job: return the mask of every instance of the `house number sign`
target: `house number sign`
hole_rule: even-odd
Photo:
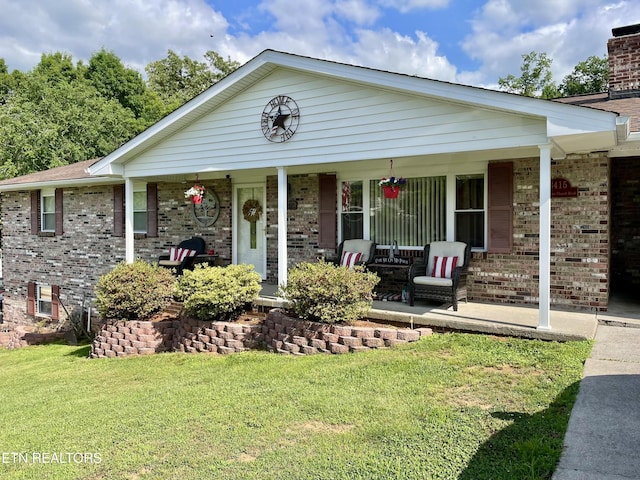
[[[551,182],[551,198],[561,198],[578,197],[578,188],[572,186],[570,182],[567,179],[559,177],[560,178],[553,178]]]

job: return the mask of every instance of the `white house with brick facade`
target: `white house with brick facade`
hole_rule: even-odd
[[[34,323],[41,316],[65,316],[58,303],[73,307],[92,294],[96,280],[120,261],[139,257],[152,262],[184,239],[199,235],[223,263],[252,263],[267,283],[286,283],[287,268],[298,262],[334,255],[339,241],[350,238],[374,239],[382,255],[396,241],[403,252],[420,252],[425,244],[438,240],[463,240],[473,247],[468,288],[471,300],[532,304],[540,306],[540,328],[549,328],[549,307],[606,310],[614,276],[620,276],[620,285],[640,284],[637,249],[623,253],[612,241],[631,242],[631,228],[622,227],[639,216],[626,213],[618,226],[611,210],[617,200],[629,211],[634,201],[615,196],[616,183],[640,178],[640,143],[628,116],[608,111],[608,96],[598,108],[533,98],[266,50],[224,79],[106,157],[0,182],[2,201],[5,300],[4,317],[9,324]],[[379,180],[392,174],[408,181],[397,199],[385,199]],[[203,205],[194,205],[183,193],[196,182],[207,189]],[[612,85],[638,102],[638,83],[617,83],[613,78]],[[611,39],[634,44],[640,37],[637,29]],[[249,201],[263,211],[253,218],[242,211]],[[626,265],[618,272],[612,266],[621,261]]]

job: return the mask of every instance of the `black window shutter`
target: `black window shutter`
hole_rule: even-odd
[[[124,237],[124,185],[114,185],[113,190],[113,231],[112,235],[115,237]]]
[[[31,210],[30,214],[31,228],[31,234],[36,235],[40,232],[40,191],[36,190],[30,192],[30,200]]]
[[[336,175],[332,174],[321,174],[319,177],[319,207],[318,218],[319,230],[318,247],[323,248],[336,249],[337,217],[337,209],[336,190],[337,186]]]
[[[26,307],[28,315],[35,315],[36,293],[36,284],[33,282],[28,282],[27,287],[27,303]]]
[[[157,183],[147,183],[147,237],[158,237],[158,206],[157,187]]]
[[[55,190],[55,235],[61,235],[64,233],[63,230],[63,189],[59,188]]]
[[[513,185],[514,181],[513,176],[513,162],[501,162],[499,163],[489,163],[488,168],[488,249],[489,253],[511,253],[513,244]]]

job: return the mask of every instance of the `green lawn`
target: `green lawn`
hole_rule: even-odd
[[[586,356],[591,350],[591,342],[552,343],[462,334],[440,334],[403,347],[347,355],[295,357],[256,351],[222,357],[203,354],[162,354],[121,359],[87,360],[88,348],[53,345],[0,351],[0,479],[510,479],[549,478],[560,456],[562,441]]]

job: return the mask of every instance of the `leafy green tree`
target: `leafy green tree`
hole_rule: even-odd
[[[609,72],[608,57],[604,57],[590,56],[584,61],[577,64],[571,74],[565,76],[559,87],[560,91],[563,96],[570,96],[584,94],[605,92],[608,88],[608,78]]]
[[[553,60],[548,57],[546,53],[538,53],[533,51],[522,56],[523,60],[521,67],[521,77],[516,77],[511,74],[503,78],[499,78],[498,83],[501,88],[505,91],[531,97],[551,98],[555,98],[559,96],[559,92],[557,87],[552,80],[551,65]]]
[[[17,88],[8,97],[0,109],[0,177],[7,178],[106,155],[133,136],[137,127],[133,113],[123,107],[115,100],[107,100],[91,85],[85,81],[64,82],[51,80],[59,77],[55,73],[52,78],[42,74],[42,70],[37,69],[32,73],[25,75]]]
[[[148,85],[151,90],[157,93],[161,100],[172,110],[180,106],[207,89],[222,78],[239,67],[239,63],[230,59],[224,60],[217,52],[209,51],[204,55],[207,62],[200,62],[192,59],[187,56],[181,57],[170,49],[166,58],[149,63],[145,68],[148,76]]]

